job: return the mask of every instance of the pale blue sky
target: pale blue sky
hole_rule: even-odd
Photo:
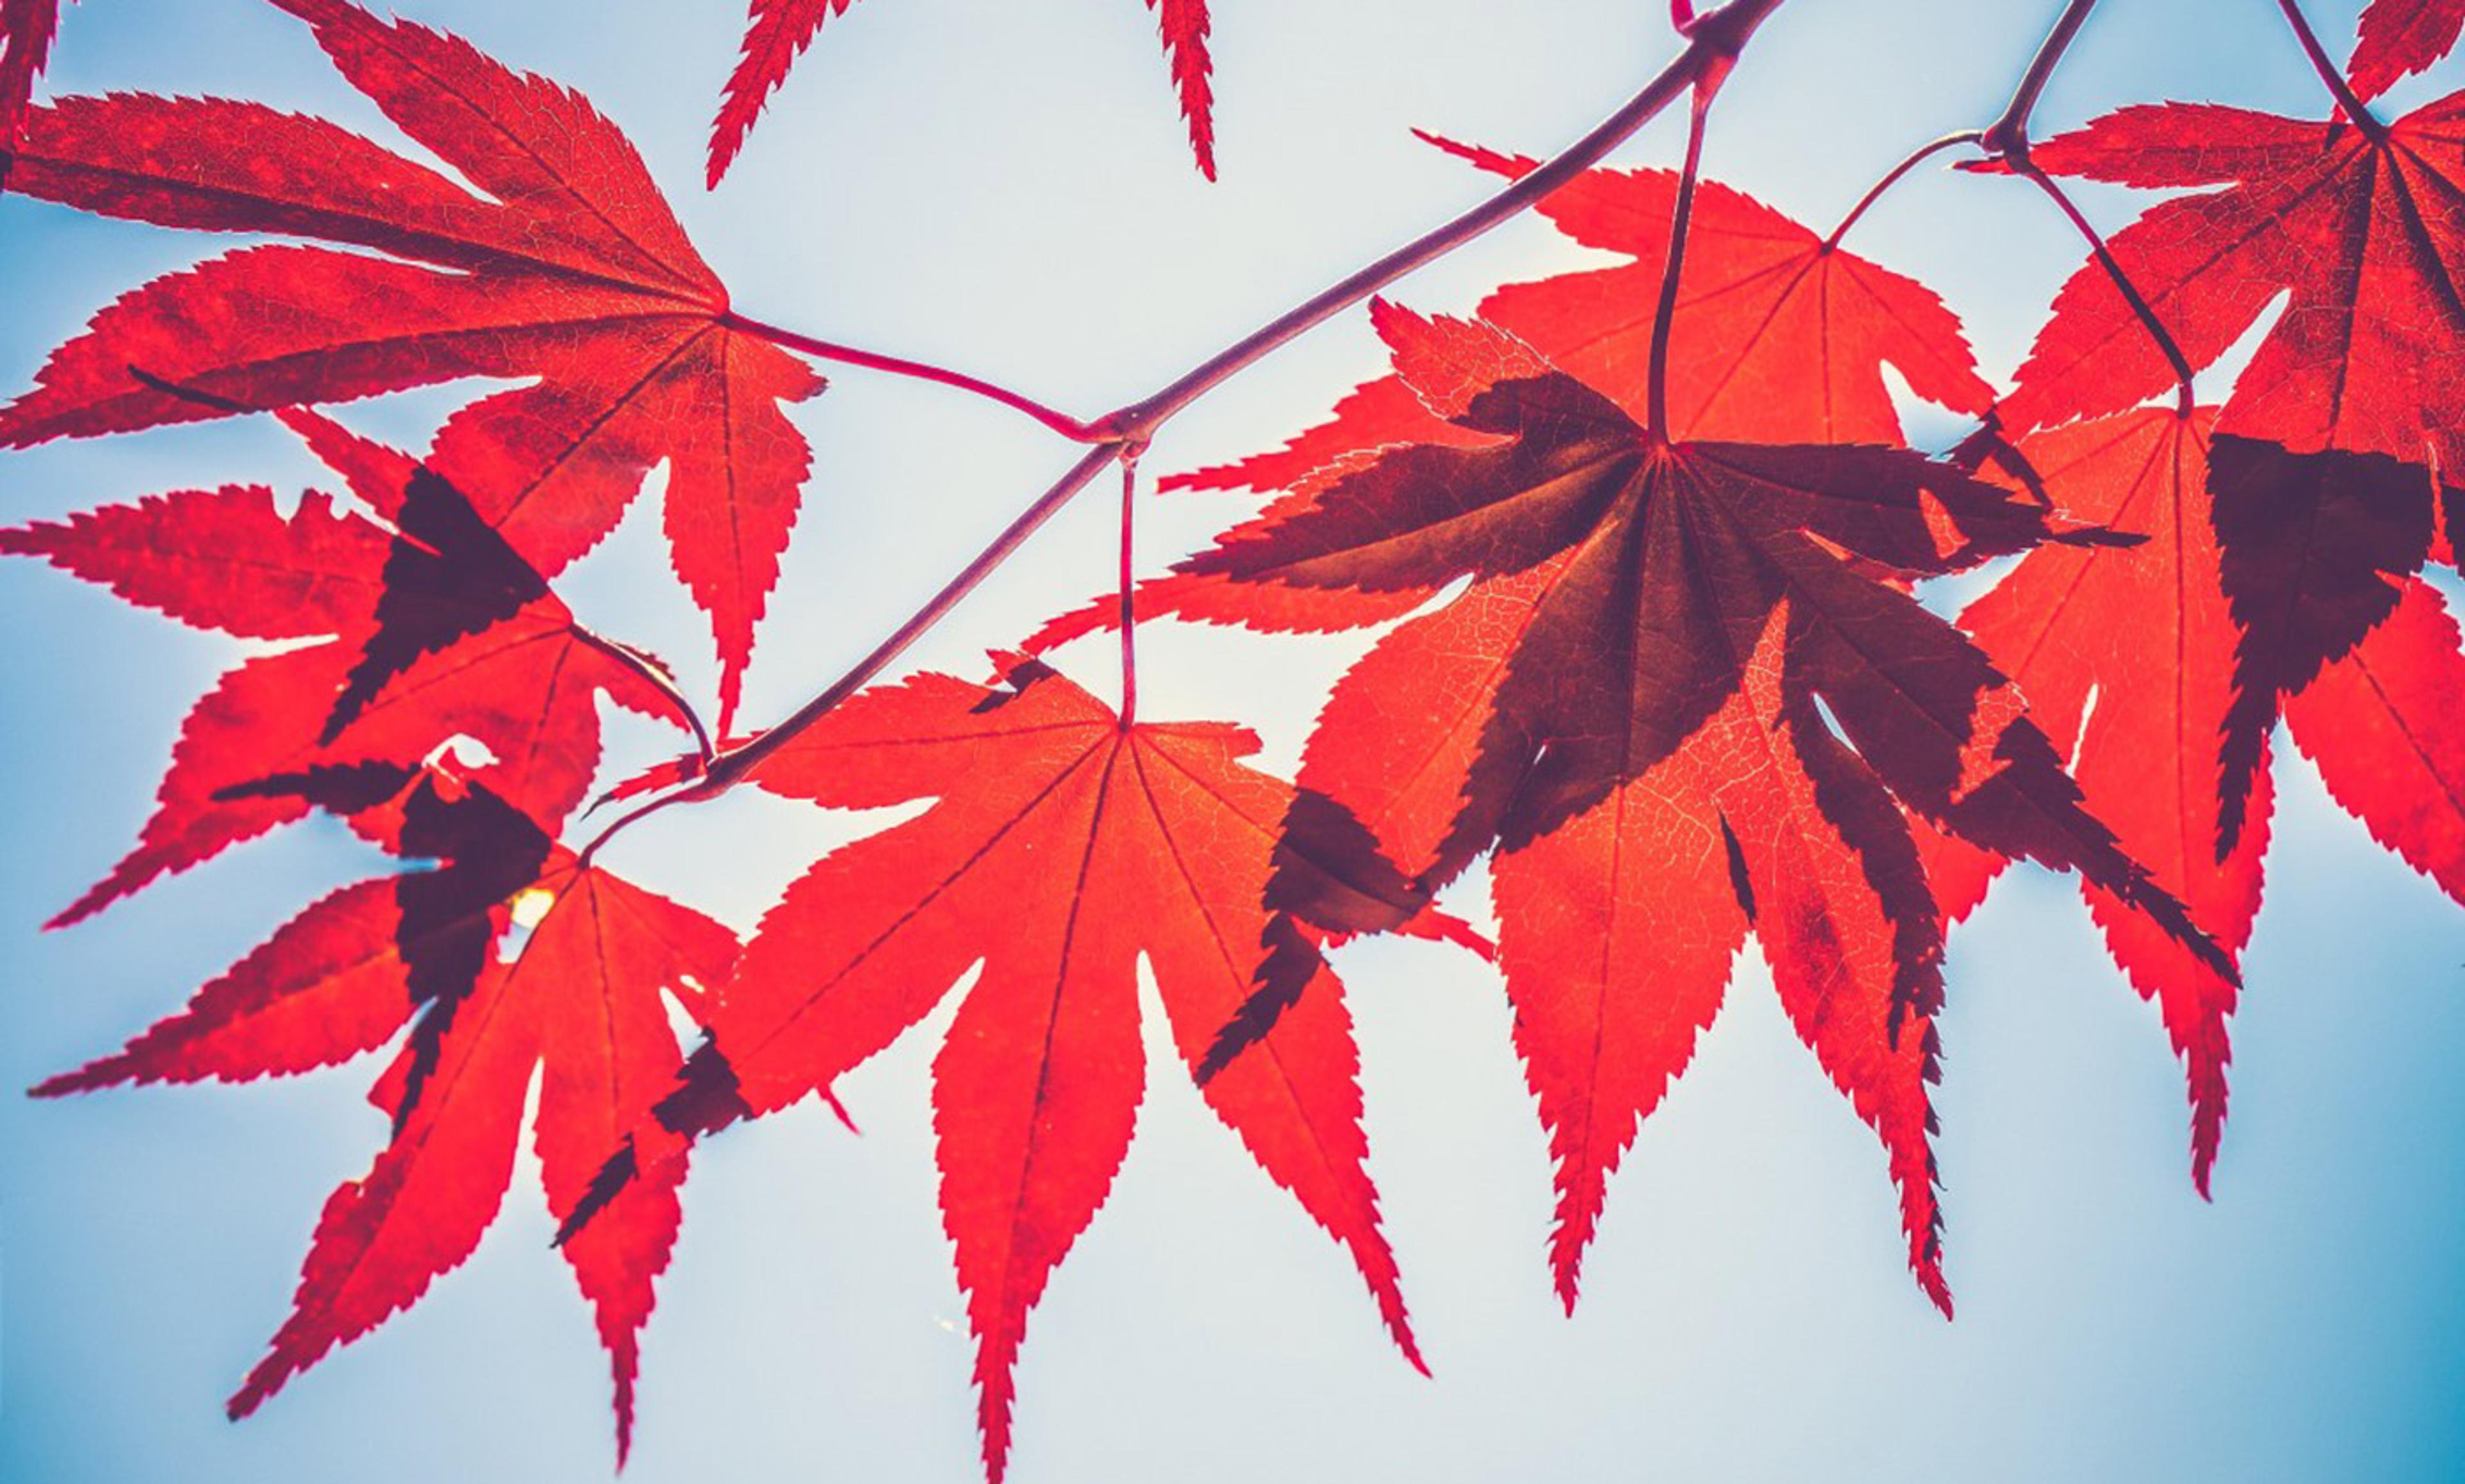
[[[1115,1194],[1035,1313],[1023,1362],[1014,1480],[1919,1478],[2434,1479],[2464,1470],[2465,914],[2374,846],[2281,748],[2282,813],[2236,1041],[2234,1109],[2210,1207],[2189,1188],[2180,1078],[2156,1021],[2105,961],[2068,881],[2016,875],[1953,941],[1941,1112],[1956,1324],[1943,1324],[1907,1280],[1880,1151],[1793,1040],[1750,953],[1696,1066],[1626,1160],[1571,1322],[1547,1287],[1547,1168],[1491,970],[1426,943],[1348,949],[1377,1177],[1434,1382],[1394,1358],[1351,1271],[1170,1074],[1157,1074]],[[745,311],[824,336],[956,363],[1089,413],[1139,393],[1346,268],[1477,198],[1484,183],[1409,138],[1410,125],[1543,154],[1622,99],[1672,48],[1657,0],[1217,0],[1220,186],[1191,171],[1148,18],[1135,0],[870,0],[830,25],[718,196],[698,189],[706,118],[742,27],[740,0],[401,0],[404,10],[581,87],[635,137]],[[318,1206],[383,1140],[363,1064],[287,1083],[0,1101],[0,1479],[38,1484],[590,1479],[610,1472],[605,1368],[524,1162],[498,1229],[419,1308],[329,1360],[240,1427],[219,1407],[283,1314]],[[846,1085],[862,1139],[808,1107],[717,1141],[696,1167],[683,1242],[648,1334],[634,1481],[974,1478],[970,1348],[934,1204],[924,1071],[946,1011]],[[0,564],[0,1096],[116,1046],[366,859],[333,829],[294,829],[60,936],[35,929],[118,855],[142,819],[179,716],[235,653],[28,562]],[[818,470],[745,695],[748,720],[781,715],[861,650],[1071,457],[1032,424],[941,392],[849,373],[806,410]],[[1789,0],[1722,100],[1709,168],[1808,220],[1830,221],[1908,145],[1992,115],[2053,13],[2055,0]],[[383,130],[289,19],[255,0],[85,0],[65,22],[56,85],[251,96]],[[1857,247],[1937,286],[1967,321],[1988,375],[2007,375],[2079,248],[2023,186],[1926,171],[1860,227]],[[2198,96],[2316,115],[2322,102],[2270,0],[2108,0],[2041,110],[2054,127],[2125,101]],[[116,292],[222,245],[7,199],[0,208],[0,392]],[[235,423],[0,456],[0,521],[38,519],[166,488],[312,477],[275,429]],[[745,927],[807,859],[858,827],[747,797],[660,821],[611,862]],[[1287,764],[1322,688],[1361,646],[1155,631],[1144,649],[1149,714],[1250,720]],[[1254,370],[1175,425],[1150,465],[1186,468],[1277,443],[1379,364],[1357,316]],[[955,668],[1108,581],[1110,515],[1096,500],[1057,524],[926,648]],[[638,518],[569,585],[586,615],[710,680],[703,632]],[[1583,260],[1544,227],[1521,224],[1396,291],[1419,308],[1465,308],[1487,285]],[[1211,497],[1150,509],[1157,563],[1245,508]],[[348,410],[355,423],[416,443],[451,394]],[[2351,38],[2354,0],[2310,0],[2333,49]],[[1623,158],[1665,161],[1678,143],[1667,120]],[[664,739],[628,722],[618,742],[641,757]],[[2456,85],[2454,65],[2399,101]]]

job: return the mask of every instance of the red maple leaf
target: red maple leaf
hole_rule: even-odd
[[[392,1121],[392,1137],[364,1178],[341,1185],[324,1205],[290,1317],[229,1406],[233,1418],[249,1414],[300,1371],[417,1300],[434,1278],[464,1261],[495,1217],[508,1185],[533,1070],[544,1069],[534,1137],[551,1213],[561,1220],[581,1202],[601,1156],[674,1080],[682,1060],[660,994],[671,990],[699,1008],[701,989],[724,982],[738,944],[723,926],[575,859],[484,786],[453,785],[411,769],[364,765],[313,771],[253,786],[366,817],[394,850],[438,865],[347,886],[316,903],[124,1050],[35,1088],[46,1097],[126,1083],[239,1081],[335,1065],[401,1038],[401,1049],[369,1096]],[[620,1458],[630,1441],[638,1336],[677,1231],[679,1163],[630,1185],[564,1252],[593,1312],[613,1367]],[[521,905],[533,925],[517,957],[502,962],[496,949]]]
[[[2416,577],[2406,582],[2392,614],[2284,703],[2293,743],[2317,766],[2332,798],[2365,825],[2374,839],[2432,879],[2451,897],[2465,904],[2465,641],[2449,605],[2430,584]]]
[[[2372,0],[2361,17],[2358,40],[2349,67],[2349,81],[2358,97],[2367,103],[2406,76],[2422,71],[2448,55],[2465,30],[2465,0]]]
[[[1897,442],[1901,432],[1883,371],[1889,365],[1921,396],[1956,411],[1982,414],[1993,400],[1957,320],[1931,290],[1827,239],[1743,192],[1707,180],[1697,188],[1671,336],[1677,343],[1721,350],[1673,359],[1666,391],[1673,436],[1775,442]],[[1632,263],[1503,287],[1480,301],[1478,316],[1544,352],[1548,359],[1646,420],[1646,367],[1679,176],[1667,169],[1589,171],[1544,199],[1538,210],[1578,243],[1632,257]],[[1371,381],[1340,403],[1333,417],[1271,454],[1169,479],[1166,488],[1293,489],[1330,468],[1343,454],[1393,442],[1462,441],[1464,435],[1430,410],[1399,375]],[[1431,143],[1493,173],[1521,179],[1536,162],[1425,135]]]
[[[191,710],[138,846],[52,925],[74,923],[167,873],[184,870],[307,811],[301,799],[231,792],[250,780],[351,763],[418,764],[458,737],[477,742],[489,759],[472,774],[548,829],[578,806],[598,764],[598,696],[648,715],[682,720],[674,698],[588,632],[528,569],[497,565],[497,595],[519,589],[522,602],[457,606],[447,599],[465,585],[418,581],[440,567],[441,554],[419,541],[415,527],[469,510],[455,488],[418,463],[307,413],[285,413],[379,517],[411,521],[392,528],[311,493],[286,517],[262,487],[177,493],[0,533],[0,552],[35,556],[188,625],[257,640],[314,641],[243,661]]]
[[[1500,942],[1519,1039],[1560,1163],[1559,1288],[1569,1304],[1607,1174],[1718,1007],[1731,951],[1754,925],[1799,1030],[1891,1151],[1915,1273],[1943,1305],[1927,1134],[1942,930],[1899,807],[2094,879],[2154,913],[2213,963],[2221,958],[2092,817],[2010,685],[1965,638],[1879,575],[1942,572],[2055,535],[2044,510],[1901,450],[1852,445],[1777,445],[1657,439],[1615,404],[1494,327],[1388,312],[1380,318],[1404,381],[1476,445],[1412,445],[1354,458],[1181,567],[1218,584],[1210,604],[1258,592],[1255,620],[1268,627],[1330,627],[1340,609],[1286,603],[1286,594],[1342,587],[1418,606],[1467,575],[1460,596],[1391,631],[1336,687],[1308,747],[1288,831],[1360,883],[1379,875],[1358,853],[1374,847],[1404,878],[1402,895],[1326,891],[1322,879],[1277,874],[1270,904],[1332,930],[1382,927],[1494,845]],[[1301,993],[1270,974],[1211,1058],[1219,1065]]]
[[[2465,94],[2455,94],[2369,130],[2341,120],[2315,123],[2219,104],[2130,106],[2032,148],[2043,169],[2144,188],[2216,188],[2162,202],[2110,239],[2114,257],[2196,370],[2222,356],[2281,293],[2291,299],[2238,381],[2217,422],[2218,432],[2267,441],[2298,455],[2333,450],[2459,467],[2465,423],[2465,309],[2454,286],[2465,270],[2465,225],[2454,204],[2465,185]],[[1999,413],[2013,433],[2128,408],[2176,384],[2175,371],[2104,268],[2089,262],[2064,287]]]
[[[980,1422],[989,1475],[1000,1478],[1010,1445],[1014,1363],[1030,1308],[1102,1202],[1128,1148],[1144,1082],[1136,964],[1146,959],[1184,1060],[1194,1066],[1250,988],[1267,919],[1260,903],[1290,786],[1237,763],[1257,742],[1238,727],[1185,723],[1130,725],[1080,688],[1035,662],[1018,662],[996,689],[931,674],[857,698],[785,746],[752,775],[766,790],[836,808],[877,808],[931,796],[927,813],[825,857],[766,917],[707,1021],[712,1041],[688,1063],[683,1085],[611,1165],[604,1191],[662,1164],[682,1141],[821,1092],[923,1018],[974,963],[983,963],[933,1067],[943,1212],[979,1346]],[[1205,1098],[1264,1169],[1351,1253],[1405,1356],[1420,1364],[1365,1164],[1356,1049],[1332,972],[1312,950],[1306,974],[1322,986],[1235,1070],[1206,1084]]]
[[[2209,461],[2212,417],[2144,409],[2025,438],[2006,454],[2014,479],[2071,518],[2145,535],[2145,543],[2128,548],[2040,548],[1962,613],[1961,625],[2028,698],[2032,715],[2067,758],[2092,810],[2230,955],[2240,953],[2259,906],[2270,802],[2264,772],[2250,808],[2251,826],[2225,858],[2217,856],[2222,768],[2217,743],[2232,705],[2239,631],[2220,585],[2221,555],[2210,517]],[[2081,887],[2115,959],[2139,992],[2155,1000],[2189,1080],[2193,1178],[2206,1193],[2227,1106],[2228,1021],[2238,986],[2094,884]],[[1998,857],[1927,831],[1929,872],[1947,918],[1965,918],[2002,863]]]
[[[733,163],[768,100],[829,17],[846,12],[855,0],[750,0],[748,23],[740,59],[727,83],[708,147],[707,183],[715,188]],[[1208,0],[1144,0],[1157,15],[1161,37],[1198,166],[1207,179],[1215,179],[1211,106]]]
[[[724,288],[694,251],[630,144],[573,92],[497,64],[456,38],[406,22],[384,23],[342,0],[276,0],[311,23],[332,62],[401,129],[460,171],[485,196],[333,125],[248,103],[134,95],[65,100],[30,115],[11,188],[100,212],[177,227],[311,237],[389,255],[293,246],[248,248],[154,281],[119,300],[45,364],[35,388],[0,412],[0,448],[193,421],[239,410],[342,401],[474,375],[541,379],[464,409],[454,427],[480,429],[500,468],[462,482],[526,563],[551,577],[607,535],[655,463],[670,464],[665,523],[677,573],[712,619],[722,664],[722,712],[732,714],[759,619],[793,522],[811,454],[780,404],[812,396],[822,384],[802,362],[736,327]]]
[[[58,0],[0,0],[0,184],[6,184],[10,163],[8,156],[23,122],[34,83],[45,69],[57,28]]]
[[[2455,94],[2387,124],[2339,120],[2318,124],[2223,106],[2172,104],[2126,108],[2032,150],[2042,167],[2136,186],[2220,188],[2163,202],[2111,239],[2112,256],[2194,369],[2214,362],[2280,294],[2290,298],[2217,416],[2209,471],[2222,586],[2239,631],[2232,704],[2223,720],[2218,855],[2234,848],[2264,740],[2280,705],[2393,612],[2405,580],[2441,548],[2436,527],[2465,498],[2441,476],[2465,464],[2465,218],[2454,206],[2465,180],[2465,94]],[[2064,286],[2000,415],[2016,432],[2120,410],[2176,380],[2161,343],[2094,261]]]
[[[1921,395],[1959,412],[1983,413],[1993,401],[1958,321],[1930,289],[1846,249],[1732,188],[1699,182],[1671,332],[1677,343],[1721,350],[1673,358],[1666,395],[1675,436],[1773,442],[1899,443],[1902,434],[1884,373],[1891,366]],[[1591,170],[1544,199],[1538,210],[1582,245],[1631,255],[1632,263],[1503,287],[1481,300],[1479,315],[1622,406],[1637,421],[1648,420],[1646,369],[1678,182],[1677,171]],[[1331,417],[1269,454],[1165,479],[1163,488],[1289,490],[1285,508],[1300,507],[1368,451],[1398,443],[1476,445],[1484,440],[1440,416],[1399,373],[1369,382],[1340,401]],[[1273,629],[1330,629],[1397,617],[1418,604],[1416,596],[1326,587],[1229,590],[1219,577],[1180,573],[1143,586],[1146,609]],[[1112,622],[1119,609],[1109,593],[1048,625],[1028,645],[1038,652]],[[1495,173],[1520,179],[1534,162],[1425,135],[1435,145]],[[1372,321],[1383,328],[1396,310],[1373,301]]]
[[[2335,580],[2353,564],[2308,561],[2303,532],[2391,533],[2399,571],[2419,564],[2429,532],[2406,530],[2424,511],[2412,472],[2388,460],[2335,454],[2297,459],[2246,440],[2212,436],[2213,413],[2140,410],[2039,432],[2007,451],[2009,476],[2071,518],[2146,535],[2138,547],[2038,549],[1962,614],[1962,625],[2022,690],[2054,744],[2068,753],[2090,807],[2228,953],[2240,953],[2259,909],[2270,805],[2265,744],[2280,709],[2340,802],[2381,840],[2465,901],[2465,665],[2454,619],[2419,577],[2393,581],[2386,570],[2350,586]],[[2102,890],[2084,882],[2083,893],[2116,960],[2141,993],[2155,1000],[2189,1078],[2193,1179],[2207,1193],[2227,1105],[2228,1027],[2237,986]],[[1930,870],[1947,916],[1962,917],[1979,900],[1999,860],[1939,835],[1929,841]],[[2231,851],[2215,850],[2230,814],[2243,819]]]

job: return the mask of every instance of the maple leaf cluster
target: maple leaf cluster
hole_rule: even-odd
[[[2374,0],[2334,115],[2315,122],[2213,104],[2136,106],[1976,166],[2175,191],[2087,255],[2004,395],[1983,378],[1954,313],[1927,288],[1698,171],[1704,124],[1735,45],[1699,71],[1687,168],[1587,171],[1545,197],[1543,214],[1615,265],[1498,288],[1464,319],[1370,303],[1393,365],[1281,448],[1165,483],[1269,497],[1203,551],[1047,625],[978,678],[919,673],[740,740],[737,705],[812,458],[787,409],[824,390],[796,340],[738,316],[627,140],[581,97],[433,30],[336,0],[271,0],[307,25],[339,73],[458,180],[333,124],[244,101],[126,95],[30,103],[57,22],[50,0],[0,0],[0,178],[11,191],[154,226],[272,237],[143,285],[100,311],[0,413],[0,448],[264,413],[296,432],[339,485],[284,508],[264,486],[179,491],[0,532],[0,551],[37,558],[189,626],[280,646],[239,662],[189,712],[139,841],[55,926],[322,809],[398,863],[314,902],[167,1019],[36,1094],[303,1073],[390,1051],[369,1094],[391,1137],[318,1218],[292,1311],[229,1405],[235,1417],[418,1297],[477,1248],[511,1184],[527,1097],[547,1207],[613,1366],[619,1455],[630,1441],[638,1350],[698,1141],[833,1089],[966,985],[931,1070],[942,1209],[973,1334],[987,1470],[1005,1469],[1026,1318],[1121,1168],[1145,1084],[1138,965],[1150,971],[1182,1070],[1258,1166],[1348,1253],[1401,1354],[1422,1364],[1368,1170],[1357,1048],[1330,949],[1361,933],[1416,933],[1495,955],[1557,1175],[1551,1272],[1570,1310],[1612,1172],[1717,1016],[1749,938],[1813,1061],[1882,1143],[1916,1283],[1948,1315],[1932,1137],[1947,931],[2013,860],[2073,872],[2121,971],[2157,1007],[2190,1084],[2192,1174],[2205,1192],[2220,1143],[2239,958],[2259,907],[2276,721],[2379,841],[2465,901],[2465,642],[2425,567],[2453,563],[2465,400],[2465,93],[2383,122],[2368,103],[2456,44],[2465,4]],[[824,808],[924,808],[813,863],[748,936],[609,872],[578,829],[600,774],[601,699],[675,726],[696,750],[609,791],[686,803],[740,781]],[[1255,769],[1243,727],[1138,719],[1052,667],[1068,641],[1141,615],[1296,633],[1380,631],[1328,698],[1291,781]],[[716,726],[653,655],[583,626],[553,587],[661,469],[674,573],[711,623]],[[799,52],[852,0],[759,0],[710,144],[715,185]],[[475,376],[514,383],[455,410],[418,455],[362,437],[316,409]],[[1200,169],[1215,170],[1204,0],[1151,0]],[[1979,427],[1947,456],[1909,448],[1886,375]],[[1955,620],[1921,603],[1918,585],[2003,558],[2012,565]],[[2285,302],[2222,401],[2199,404],[2191,381]],[[1450,884],[1487,858],[1495,945],[1448,912]],[[1542,163],[1432,138],[1473,168],[1513,183]],[[1099,421],[1088,440],[1133,460],[1152,429]]]

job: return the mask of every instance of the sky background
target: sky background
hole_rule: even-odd
[[[2156,1018],[2107,962],[2068,880],[2016,872],[1952,939],[1940,1155],[1958,1321],[1944,1324],[1908,1280],[1881,1150],[1792,1037],[1751,947],[1696,1063],[1626,1157],[1570,1321],[1549,1293],[1548,1169],[1492,969],[1437,945],[1367,942],[1342,953],[1363,1047],[1373,1167],[1433,1381],[1394,1356],[1350,1267],[1161,1063],[1125,1169],[1029,1326],[1014,1480],[1917,1478],[2432,1479],[2465,1470],[2465,915],[2339,813],[2283,746],[2268,901],[2252,946],[2214,1205],[2190,1188],[2181,1079]],[[701,141],[744,21],[736,0],[402,0],[406,11],[582,88],[634,137],[744,312],[825,337],[959,365],[1087,414],[1137,396],[1344,271],[1477,199],[1485,182],[1410,138],[1410,126],[1544,155],[1620,101],[1674,50],[1661,6],[1642,0],[1218,0],[1219,186],[1193,172],[1147,14],[1132,0],[871,0],[827,27],[719,194],[700,190]],[[367,1061],[282,1083],[118,1092],[53,1104],[0,1095],[0,1478],[13,1482],[594,1479],[611,1470],[606,1369],[523,1155],[504,1213],[472,1263],[237,1427],[220,1406],[284,1314],[318,1207],[383,1141]],[[861,1139],[809,1105],[715,1141],[697,1160],[682,1241],[647,1336],[633,1481],[975,1478],[971,1346],[934,1203],[925,1070],[953,1003],[842,1086]],[[334,827],[294,827],[61,935],[37,931],[134,837],[182,714],[239,652],[22,560],[0,572],[0,1093],[109,1052],[370,857]],[[817,468],[745,694],[748,721],[782,716],[870,645],[1073,457],[1032,423],[945,391],[850,372],[804,410]],[[1757,39],[1714,116],[1706,169],[1806,220],[1827,224],[1913,144],[1992,117],[2057,7],[2054,0],[1792,0]],[[53,86],[251,97],[393,135],[325,66],[301,26],[255,0],[88,0],[66,16]],[[1925,170],[1890,197],[1851,243],[1936,287],[1965,318],[1989,377],[2007,377],[2080,248],[2027,186]],[[2317,117],[2321,95],[2269,0],[2109,0],[2045,97],[2049,130],[2128,101],[2203,97]],[[118,292],[230,245],[0,198],[0,395]],[[330,482],[262,418],[0,456],[0,521],[19,522],[178,487]],[[611,865],[744,928],[820,851],[880,824],[745,796],[664,817],[611,853]],[[1298,642],[1155,627],[1143,636],[1144,714],[1248,720],[1287,769],[1321,694],[1368,638]],[[1381,363],[1358,313],[1243,375],[1172,426],[1148,467],[1183,469],[1278,443]],[[1100,495],[1055,524],[919,653],[955,670],[1109,582],[1112,516]],[[588,623],[663,653],[708,694],[707,631],[670,581],[649,501],[562,587]],[[1543,224],[1519,223],[1392,292],[1418,309],[1466,309],[1487,286],[1588,261]],[[1198,496],[1146,509],[1149,570],[1249,508]],[[466,387],[346,409],[352,424],[416,447]],[[2308,0],[2334,52],[2351,42],[2355,0]],[[611,733],[619,760],[651,758],[669,739],[630,719]],[[1620,157],[1666,163],[1681,143],[1672,116]],[[2391,98],[2405,107],[2458,84],[2454,63]],[[1095,645],[1061,656],[1093,688],[1112,683]],[[1918,435],[1946,442],[1957,427],[1914,408]],[[2132,203],[2086,192],[2109,224]]]

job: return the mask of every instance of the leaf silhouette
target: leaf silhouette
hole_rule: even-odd
[[[391,513],[398,527],[385,561],[373,626],[319,740],[330,742],[390,680],[426,657],[518,619],[535,605],[555,603],[545,583],[481,519],[460,492],[425,466],[411,470],[400,502]]]
[[[2230,850],[2244,825],[2246,801],[2281,698],[2298,693],[2395,611],[2408,575],[2420,570],[2433,543],[2435,504],[2455,502],[2457,492],[2441,492],[2427,471],[2383,455],[2339,452],[2292,454],[2273,444],[2219,433],[2210,454],[2211,512],[2221,554],[2220,581],[2238,631],[2232,705],[2224,721],[2218,852]]]
[[[1924,1092],[1942,960],[1941,927],[1900,807],[1997,849],[2075,870],[2148,912],[2223,974],[2232,966],[2093,817],[2009,683],[1965,638],[1877,574],[1943,572],[2065,534],[2040,507],[1903,451],[1876,447],[1666,441],[1500,330],[1388,313],[1382,321],[1402,375],[1481,446],[1387,449],[1229,535],[1180,570],[1265,595],[1260,608],[1281,623],[1280,592],[1339,587],[1428,600],[1468,575],[1461,596],[1391,631],[1338,685],[1308,745],[1299,786],[1332,807],[1292,813],[1286,831],[1341,860],[1353,841],[1374,840],[1421,898],[1494,846],[1504,958],[1523,1052],[1561,1161],[1560,1291],[1570,1301],[1603,1178],[1715,1008],[1730,948],[1752,920],[1802,1032],[1892,1150],[1915,1273],[1942,1304]],[[1311,875],[1277,873],[1268,904],[1328,930],[1377,929]],[[1209,1059],[1223,1066],[1301,998],[1301,985],[1268,974]],[[1677,989],[1649,1009],[1608,1002],[1650,965]],[[1599,938],[1543,927],[1582,903]],[[1642,1020],[1659,1028],[1610,1055],[1614,1025]],[[1472,369],[1500,365],[1519,371],[1468,397]],[[1656,850],[1694,869],[1647,874]],[[1330,812],[1351,826],[1344,837],[1321,830]]]
[[[443,439],[484,452],[492,467],[455,478],[523,560],[550,578],[611,531],[654,464],[669,464],[666,525],[677,571],[712,620],[722,668],[722,709],[730,713],[811,464],[805,440],[780,410],[823,385],[799,360],[735,328],[725,290],[687,240],[630,144],[575,93],[497,64],[456,38],[407,22],[383,23],[343,0],[276,0],[312,25],[332,62],[404,132],[458,169],[485,196],[331,124],[241,102],[129,95],[64,100],[31,114],[11,188],[98,212],[174,227],[303,236],[388,255],[287,245],[243,249],[135,290],[48,360],[34,388],[0,412],[0,447],[189,422],[245,410],[343,401],[475,375],[541,379],[464,409]]]

